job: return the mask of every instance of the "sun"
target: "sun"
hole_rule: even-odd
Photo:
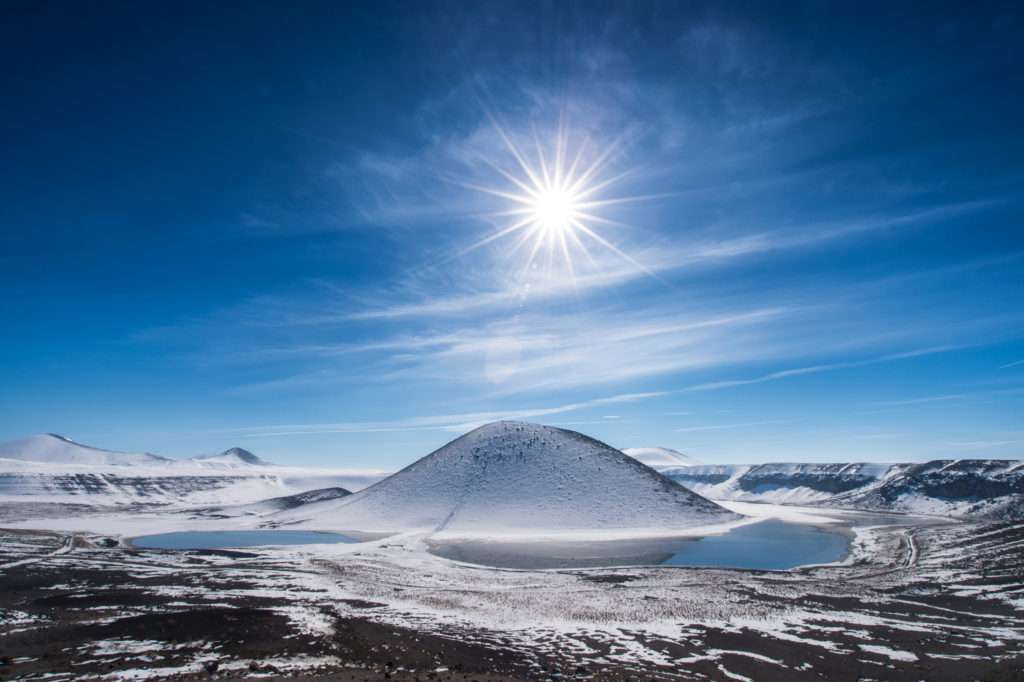
[[[577,264],[581,257],[591,264],[596,263],[586,245],[590,243],[615,254],[645,272],[651,272],[599,233],[598,226],[623,226],[599,213],[607,206],[652,198],[648,196],[604,197],[607,190],[628,175],[629,171],[609,176],[607,171],[616,153],[618,144],[596,147],[585,138],[573,148],[568,130],[560,126],[551,143],[545,145],[537,135],[533,135],[533,152],[528,154],[495,122],[495,128],[508,152],[507,159],[485,159],[485,163],[502,179],[504,187],[462,183],[467,187],[504,200],[505,208],[485,215],[505,219],[508,223],[459,252],[464,254],[500,239],[519,236],[506,254],[526,253],[525,270],[533,270],[541,254],[546,254],[547,274],[557,276],[553,269],[560,261],[566,274],[575,282]]]
[[[573,222],[582,218],[579,206],[580,200],[575,194],[564,189],[559,188],[543,192],[536,197],[531,208],[534,221],[538,228],[548,236],[557,235],[565,230],[573,229]]]

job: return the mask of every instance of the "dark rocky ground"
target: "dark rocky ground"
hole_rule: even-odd
[[[799,636],[767,632],[742,622],[685,620],[678,636],[625,630],[626,644],[584,629],[570,638],[544,630],[510,636],[503,631],[407,619],[402,625],[387,621],[388,604],[367,591],[366,598],[337,599],[330,585],[361,581],[362,568],[337,560],[306,563],[249,551],[163,552],[101,546],[100,538],[25,531],[0,531],[0,679],[204,679],[471,680],[556,679],[637,680],[675,679],[795,681],[806,680],[1024,680],[1024,524],[965,525],[893,532],[877,561],[859,561],[855,565],[781,573],[679,569],[625,569],[528,574],[541,581],[546,574],[598,604],[608,595],[635,594],[635,603],[661,607],[677,591],[690,600],[704,598],[760,614],[796,607],[804,615]],[[378,595],[401,589],[389,572],[373,573]],[[878,645],[901,653],[897,658],[860,647]],[[648,654],[631,663],[628,653],[635,645]]]

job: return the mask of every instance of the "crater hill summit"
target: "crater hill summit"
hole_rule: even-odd
[[[343,499],[315,503],[275,515],[275,522],[309,528],[377,532],[420,530],[455,535],[511,534],[534,537],[612,531],[665,534],[695,526],[729,522],[740,517],[672,481],[642,463],[601,442],[572,431],[526,423],[502,421],[482,426],[460,437],[373,486]]]

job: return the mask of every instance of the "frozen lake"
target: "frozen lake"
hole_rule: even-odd
[[[595,542],[502,542],[480,541],[437,543],[430,548],[433,554],[454,560],[502,568],[536,569],[642,565],[662,565],[773,570],[783,570],[811,564],[829,563],[841,560],[849,551],[850,535],[843,527],[810,525],[769,519],[764,521],[739,527],[723,535],[692,538],[668,538]]]
[[[184,531],[134,537],[130,540],[135,547],[149,549],[167,549],[180,550],[237,548],[246,547],[358,542],[359,540],[345,535],[327,532],[292,530],[232,530],[230,531]]]

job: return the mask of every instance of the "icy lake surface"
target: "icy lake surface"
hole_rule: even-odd
[[[268,546],[358,542],[355,538],[335,533],[311,531],[276,530],[235,530],[231,531],[184,531],[136,537],[130,540],[135,547],[150,549],[173,549],[177,550],[200,549],[213,549]]]
[[[759,523],[743,526],[723,535],[706,537],[691,543],[662,563],[670,565],[782,570],[804,565],[827,563],[841,560],[848,551],[850,542],[847,535],[826,528],[804,524],[789,523],[778,520],[770,520]]]
[[[476,541],[434,545],[431,550],[434,554],[454,560],[497,567],[529,569],[646,565],[668,565],[773,570],[783,570],[811,564],[828,563],[841,560],[849,550],[849,536],[840,529],[770,519],[758,523],[742,526],[722,535],[699,538],[674,538],[592,542],[492,542]]]

